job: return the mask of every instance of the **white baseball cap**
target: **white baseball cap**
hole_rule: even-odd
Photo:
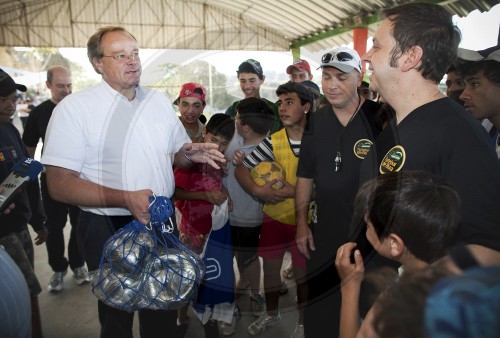
[[[484,50],[476,51],[460,48],[458,49],[458,53],[457,58],[467,61],[474,61],[491,60],[500,62],[500,46],[495,46]]]
[[[320,68],[327,67],[332,67],[336,68],[345,73],[350,73],[354,69],[361,73],[361,61],[358,53],[354,50],[348,47],[337,47],[322,56]]]

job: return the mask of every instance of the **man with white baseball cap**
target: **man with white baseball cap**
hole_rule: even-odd
[[[329,52],[323,55],[321,62],[321,68],[326,67],[334,67],[343,72],[344,73],[350,73],[355,68],[361,75],[361,64],[359,54],[354,50],[348,47],[338,47],[333,49]]]
[[[353,212],[352,208],[354,197],[358,188],[358,172],[362,162],[374,139],[380,130],[373,118],[380,105],[359,95],[357,89],[361,85],[362,77],[360,58],[357,52],[350,47],[336,47],[321,58],[322,80],[322,91],[329,104],[310,115],[308,129],[303,133],[299,162],[297,171],[296,200],[297,230],[296,240],[300,252],[308,258],[307,267],[309,304],[305,309],[305,320],[304,324],[306,337],[321,337],[326,332],[338,333],[341,300],[340,293],[334,290],[339,287],[340,279],[332,265],[335,260],[337,249],[348,240],[348,232]],[[314,186],[317,208],[317,222],[309,226],[308,221],[308,208]]]

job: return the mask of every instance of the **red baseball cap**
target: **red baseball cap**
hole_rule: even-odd
[[[201,84],[195,83],[189,82],[191,83],[187,83],[183,84],[178,97],[173,103],[177,105],[178,105],[179,100],[184,97],[194,97],[200,99],[203,103],[205,106],[206,102],[205,103],[206,95],[206,90]]]
[[[301,59],[296,59],[292,65],[288,66],[286,70],[287,74],[291,74],[293,70],[297,70],[301,71],[306,70],[310,75],[311,73],[311,71],[309,63],[305,60]]]

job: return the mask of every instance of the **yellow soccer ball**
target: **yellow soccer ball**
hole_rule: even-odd
[[[263,186],[264,184],[273,180],[286,177],[284,168],[276,162],[264,161],[261,162],[251,170],[251,176],[254,182],[259,186]],[[272,185],[272,188],[276,190],[283,188],[284,184],[279,181]]]

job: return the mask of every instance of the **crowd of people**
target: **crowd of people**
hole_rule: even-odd
[[[46,84],[52,97],[31,110],[22,134],[10,122],[20,93],[28,89],[0,71],[0,181],[8,176],[14,164],[23,156],[33,157],[40,138],[43,142],[41,182],[30,182],[1,213],[0,254],[3,269],[22,282],[2,283],[2,299],[16,290],[20,296],[16,309],[32,318],[28,331],[24,317],[5,313],[9,325],[1,324],[0,336],[43,337],[37,297],[42,290],[34,272],[33,242],[27,227],[29,223],[37,234],[34,244],[46,243],[48,262],[54,273],[47,288],[51,292],[62,291],[68,267],[79,285],[93,281],[91,276],[101,268],[101,258],[106,241],[134,219],[149,227],[151,195],[171,198],[176,210],[170,217],[178,240],[202,259],[207,271],[193,300],[174,310],[144,308],[138,311],[140,337],[183,337],[189,324],[187,309],[192,306],[208,337],[237,335],[240,329],[255,337],[281,324],[280,295],[288,291],[282,278],[295,280],[297,321],[290,338],[343,337],[375,337],[468,336],[495,337],[500,330],[500,207],[500,44],[478,52],[459,48],[460,33],[448,12],[436,3],[407,3],[384,10],[370,50],[363,56],[347,46],[335,46],[320,59],[321,87],[315,84],[308,61],[299,59],[284,69],[290,80],[276,87],[277,102],[260,97],[260,88],[266,79],[261,64],[253,59],[243,60],[236,71],[243,97],[221,113],[202,121],[208,91],[194,79],[181,85],[178,97],[172,103],[162,92],[142,87],[139,43],[127,29],[112,26],[100,28],[87,40],[88,59],[103,81],[97,85],[72,94],[70,71],[61,65],[48,68]],[[100,337],[131,337],[134,314],[97,300]],[[264,162],[276,163],[285,174],[261,185],[254,180],[254,171]],[[246,328],[236,325],[241,315],[238,303],[242,293],[248,294],[253,322]],[[71,228],[66,259],[63,230],[69,217]],[[437,86],[446,74],[446,96]],[[290,253],[291,262],[282,269],[286,251]],[[362,63],[367,63],[369,76],[363,73]]]

